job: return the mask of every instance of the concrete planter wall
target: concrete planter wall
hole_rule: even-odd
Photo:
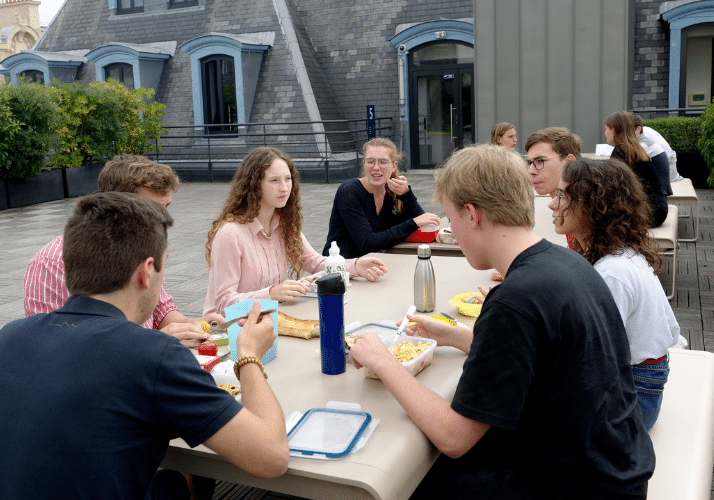
[[[50,201],[62,199],[65,197],[63,174],[61,169],[54,169],[42,172],[32,179],[27,181],[19,179],[6,179],[8,199],[8,208],[15,208]]]
[[[68,198],[80,196],[96,191],[98,176],[105,164],[96,164],[94,165],[89,165],[76,168],[62,169],[64,185],[64,196]]]
[[[697,189],[709,189],[707,179],[710,173],[707,164],[697,150],[696,152],[677,152],[677,170],[680,175],[684,177],[692,180],[693,187]]]
[[[4,210],[8,208],[9,208],[8,201],[6,181],[4,179],[0,179],[0,210]]]

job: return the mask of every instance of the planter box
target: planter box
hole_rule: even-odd
[[[5,179],[0,179],[0,210],[4,210],[8,208],[9,208],[8,200],[6,183]]]
[[[98,183],[97,182],[98,176],[105,164],[96,164],[94,165],[89,165],[76,168],[62,169],[64,184],[64,196],[68,198],[80,196],[96,191]]]
[[[6,179],[7,184],[8,202],[9,208],[15,208],[40,203],[62,199],[64,198],[64,186],[62,170],[56,169],[42,172],[32,179],[28,181],[17,179]]]
[[[680,175],[684,177],[692,180],[693,187],[696,189],[709,189],[707,179],[710,173],[706,163],[699,152],[677,152],[677,170]]]

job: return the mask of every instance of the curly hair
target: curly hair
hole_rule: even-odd
[[[510,123],[506,122],[502,122],[495,125],[492,129],[491,134],[491,138],[488,144],[495,145],[499,145],[499,141],[502,136],[511,129],[515,129],[515,126]]]
[[[607,118],[605,123],[613,132],[613,146],[617,146],[616,158],[620,158],[627,163],[631,165],[638,161],[650,161],[650,158],[640,144],[636,134],[635,124],[633,120],[633,115],[626,111],[620,111],[610,114]]]
[[[390,139],[382,137],[376,137],[364,143],[362,150],[363,157],[366,158],[366,152],[369,147],[384,147],[390,150],[390,159],[396,162],[400,160],[404,157],[403,153],[399,152],[397,147]],[[402,212],[403,206],[402,201],[397,199],[397,195],[385,186],[386,192],[392,198],[393,204],[398,214]],[[395,168],[390,177],[391,178],[398,178],[400,174],[397,165]],[[366,176],[366,171],[363,164],[363,172]]]
[[[219,217],[213,221],[206,244],[206,259],[210,269],[212,244],[218,230],[226,223],[235,222],[241,224],[250,223],[258,216],[262,198],[261,183],[267,170],[276,159],[281,159],[287,164],[292,178],[292,189],[285,206],[276,210],[280,217],[279,230],[283,238],[289,266],[289,273],[298,278],[302,271],[302,218],[299,188],[299,175],[292,160],[285,152],[273,147],[260,147],[252,150],[246,155],[232,180],[230,192]]]
[[[647,196],[637,176],[629,167],[619,160],[596,160],[584,158],[567,163],[561,178],[568,184],[564,191],[570,203],[562,212],[579,209],[585,231],[589,234],[587,247],[583,248],[576,239],[574,249],[594,265],[599,259],[628,247],[643,256],[657,274],[662,268],[662,262],[656,243],[649,234],[651,210]]]

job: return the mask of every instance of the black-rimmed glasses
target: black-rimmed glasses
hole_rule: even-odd
[[[538,170],[543,170],[545,162],[553,158],[564,156],[563,154],[558,154],[560,155],[556,155],[549,157],[544,157],[536,158],[532,160],[528,160],[524,154],[524,159],[526,162],[528,169],[532,165]]]

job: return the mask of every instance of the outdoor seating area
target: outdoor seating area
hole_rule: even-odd
[[[664,225],[653,232],[661,247],[672,251],[659,278],[666,292],[671,291],[672,307],[691,350],[671,352],[671,372],[659,420],[650,432],[657,455],[657,467],[650,483],[649,498],[705,499],[711,494],[712,466],[714,459],[714,353],[714,311],[710,262],[714,261],[714,230],[712,190],[695,191],[698,202],[687,207],[701,217],[679,217],[680,207],[689,201],[670,199],[670,214]],[[173,441],[164,465],[225,480],[219,483],[214,499],[277,498],[305,497],[398,498],[400,492],[415,488],[413,477],[422,476],[436,457],[433,448],[382,385],[376,393],[369,384],[370,398],[362,400],[364,374],[347,366],[353,392],[344,393],[344,386],[313,381],[309,372],[295,372],[291,366],[282,366],[289,358],[279,356],[265,368],[286,415],[326,404],[330,400],[359,401],[367,412],[375,403],[388,408],[371,439],[380,440],[393,428],[407,429],[399,446],[389,454],[369,452],[366,448],[342,461],[325,462],[302,460],[292,463],[287,475],[275,480],[257,480],[241,472],[204,447],[188,450],[181,440]],[[196,317],[202,313],[207,283],[205,252],[206,232],[219,212],[229,190],[229,184],[185,183],[175,195],[169,209],[176,222],[169,232],[169,258],[167,262],[165,286],[185,315]],[[43,245],[60,233],[76,199],[67,199],[0,212],[0,231],[9,235],[0,274],[0,325],[22,317],[22,279],[27,262]],[[411,302],[411,281],[416,260],[413,249],[407,247],[404,255],[379,254],[391,271],[376,285],[357,280],[349,290],[344,323],[356,320],[363,322],[399,318]],[[490,282],[490,273],[477,271],[456,263],[452,252],[450,257],[435,257],[437,288],[437,311],[458,315],[447,299],[458,293]],[[334,194],[339,184],[301,184],[305,236],[315,249],[322,248]],[[437,348],[439,358],[421,375],[419,380],[446,398],[452,396],[462,363],[444,361],[464,355],[447,348]],[[431,171],[407,171],[412,188],[425,210],[444,215],[431,199],[434,181]],[[279,352],[297,352],[310,365],[319,364],[319,342],[279,337]],[[547,197],[536,198],[536,234],[551,240],[559,237],[553,232]],[[283,311],[296,317],[317,317],[316,301],[280,306]],[[410,455],[410,461],[398,460],[403,474],[395,477],[390,468],[394,456]],[[308,396],[293,389],[295,384],[314,385]],[[387,294],[383,300],[373,299],[394,288],[403,289],[405,294]],[[365,469],[360,481],[354,481],[354,471]],[[360,288],[372,287],[368,296],[359,295]]]

